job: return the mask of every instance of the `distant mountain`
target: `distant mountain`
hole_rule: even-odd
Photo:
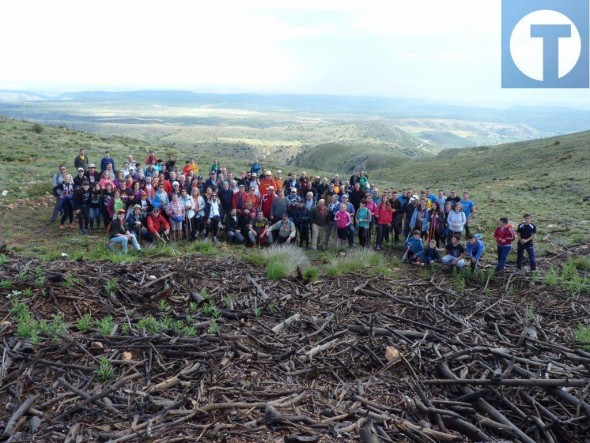
[[[357,122],[347,125],[342,125],[340,136],[335,140],[304,149],[289,164],[300,167],[327,170],[333,170],[350,171],[356,169],[374,169],[379,168],[388,163],[395,162],[405,158],[411,158],[432,157],[436,151],[434,147],[410,135],[404,131],[385,121],[377,121]]]

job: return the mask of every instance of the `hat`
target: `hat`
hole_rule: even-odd
[[[89,167],[90,168],[94,168],[97,167],[93,164],[90,164]]]
[[[269,186],[268,189],[269,191],[273,190],[274,192],[274,186]]]
[[[414,194],[410,199],[410,201],[415,201],[419,200],[419,197],[418,196]]]
[[[272,171],[271,170],[267,170],[265,174],[268,175],[272,175]]]
[[[245,188],[245,185],[244,184],[240,184],[239,187],[240,188]]]
[[[178,181],[174,181],[172,184],[172,186],[180,186],[179,182]]]
[[[140,195],[143,196],[147,196],[147,193],[145,191],[141,191]]]
[[[83,167],[79,167],[78,170],[79,171],[84,171],[84,168]]]
[[[291,188],[291,192],[297,192],[297,188],[293,187]]]
[[[276,172],[277,174],[281,174],[283,172],[281,170],[277,170]]]
[[[256,172],[252,172],[251,175],[252,177],[256,177],[257,175],[257,173]]]
[[[122,208],[118,210],[117,213],[120,214],[125,214],[126,212],[126,210]]]
[[[141,205],[137,204],[136,203],[133,207],[133,210],[138,209],[142,209]]]

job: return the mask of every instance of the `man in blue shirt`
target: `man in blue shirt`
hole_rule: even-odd
[[[476,209],[473,201],[469,199],[469,194],[466,190],[462,195],[462,199],[460,201],[464,214],[465,212],[466,221],[465,226],[466,235],[469,236],[470,232],[470,227],[469,229],[470,222],[476,213]]]
[[[482,240],[471,234],[468,234],[467,237],[466,248],[466,252],[467,256],[470,260],[471,270],[476,270],[478,262],[485,250],[485,246]]]

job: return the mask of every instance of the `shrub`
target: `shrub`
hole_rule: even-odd
[[[384,256],[372,250],[366,249],[353,250],[353,251],[344,257],[338,258],[332,261],[326,270],[327,275],[332,276],[337,276],[346,273],[362,273],[366,275],[386,275],[391,273],[390,264]]]
[[[576,340],[579,342],[584,344],[584,349],[588,351],[590,351],[590,327],[587,327],[581,324],[578,324],[578,327],[576,333]]]
[[[35,133],[40,134],[43,132],[44,128],[41,124],[37,123],[35,123],[34,125],[33,123],[32,129]]]
[[[266,261],[266,265],[265,269],[268,279],[280,279],[294,274],[298,268],[303,272],[310,266],[310,262],[304,250],[295,246],[289,245],[284,245],[280,246],[273,246],[263,251],[262,255]]]

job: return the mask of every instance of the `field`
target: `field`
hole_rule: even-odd
[[[505,145],[449,150],[412,157],[389,152],[394,144],[416,148],[422,143],[412,138],[389,138],[387,148],[344,151],[352,144],[327,145],[303,155],[296,136],[274,135],[271,141],[301,154],[287,164],[269,154],[265,166],[345,178],[351,165],[362,164],[379,188],[469,189],[477,206],[476,231],[482,232],[489,248],[478,273],[416,268],[401,262],[402,250],[388,246],[385,251],[305,251],[297,249],[261,250],[202,242],[165,244],[145,248],[143,256],[114,254],[104,248],[104,230],[88,237],[47,224],[54,199],[48,193],[51,177],[61,162],[71,168],[80,146],[86,146],[91,162],[98,162],[108,147],[118,164],[130,153],[141,162],[152,148],[163,157],[172,152],[180,160],[194,155],[203,170],[216,158],[233,170],[241,170],[262,150],[268,133],[260,132],[240,151],[238,129],[216,130],[220,145],[180,142],[185,135],[166,125],[125,124],[128,135],[97,134],[0,118],[0,186],[8,195],[0,197],[0,220],[3,226],[0,259],[0,330],[4,336],[0,372],[0,439],[11,441],[257,441],[386,441],[584,441],[589,437],[587,387],[590,380],[590,245],[590,132]],[[530,211],[539,227],[539,272],[515,272],[512,255],[506,275],[496,275],[491,233],[498,217],[507,215],[514,224]],[[383,137],[402,137],[390,127],[371,127]],[[151,135],[136,139],[144,128],[161,131],[165,141]],[[316,138],[325,127],[308,123]]]

